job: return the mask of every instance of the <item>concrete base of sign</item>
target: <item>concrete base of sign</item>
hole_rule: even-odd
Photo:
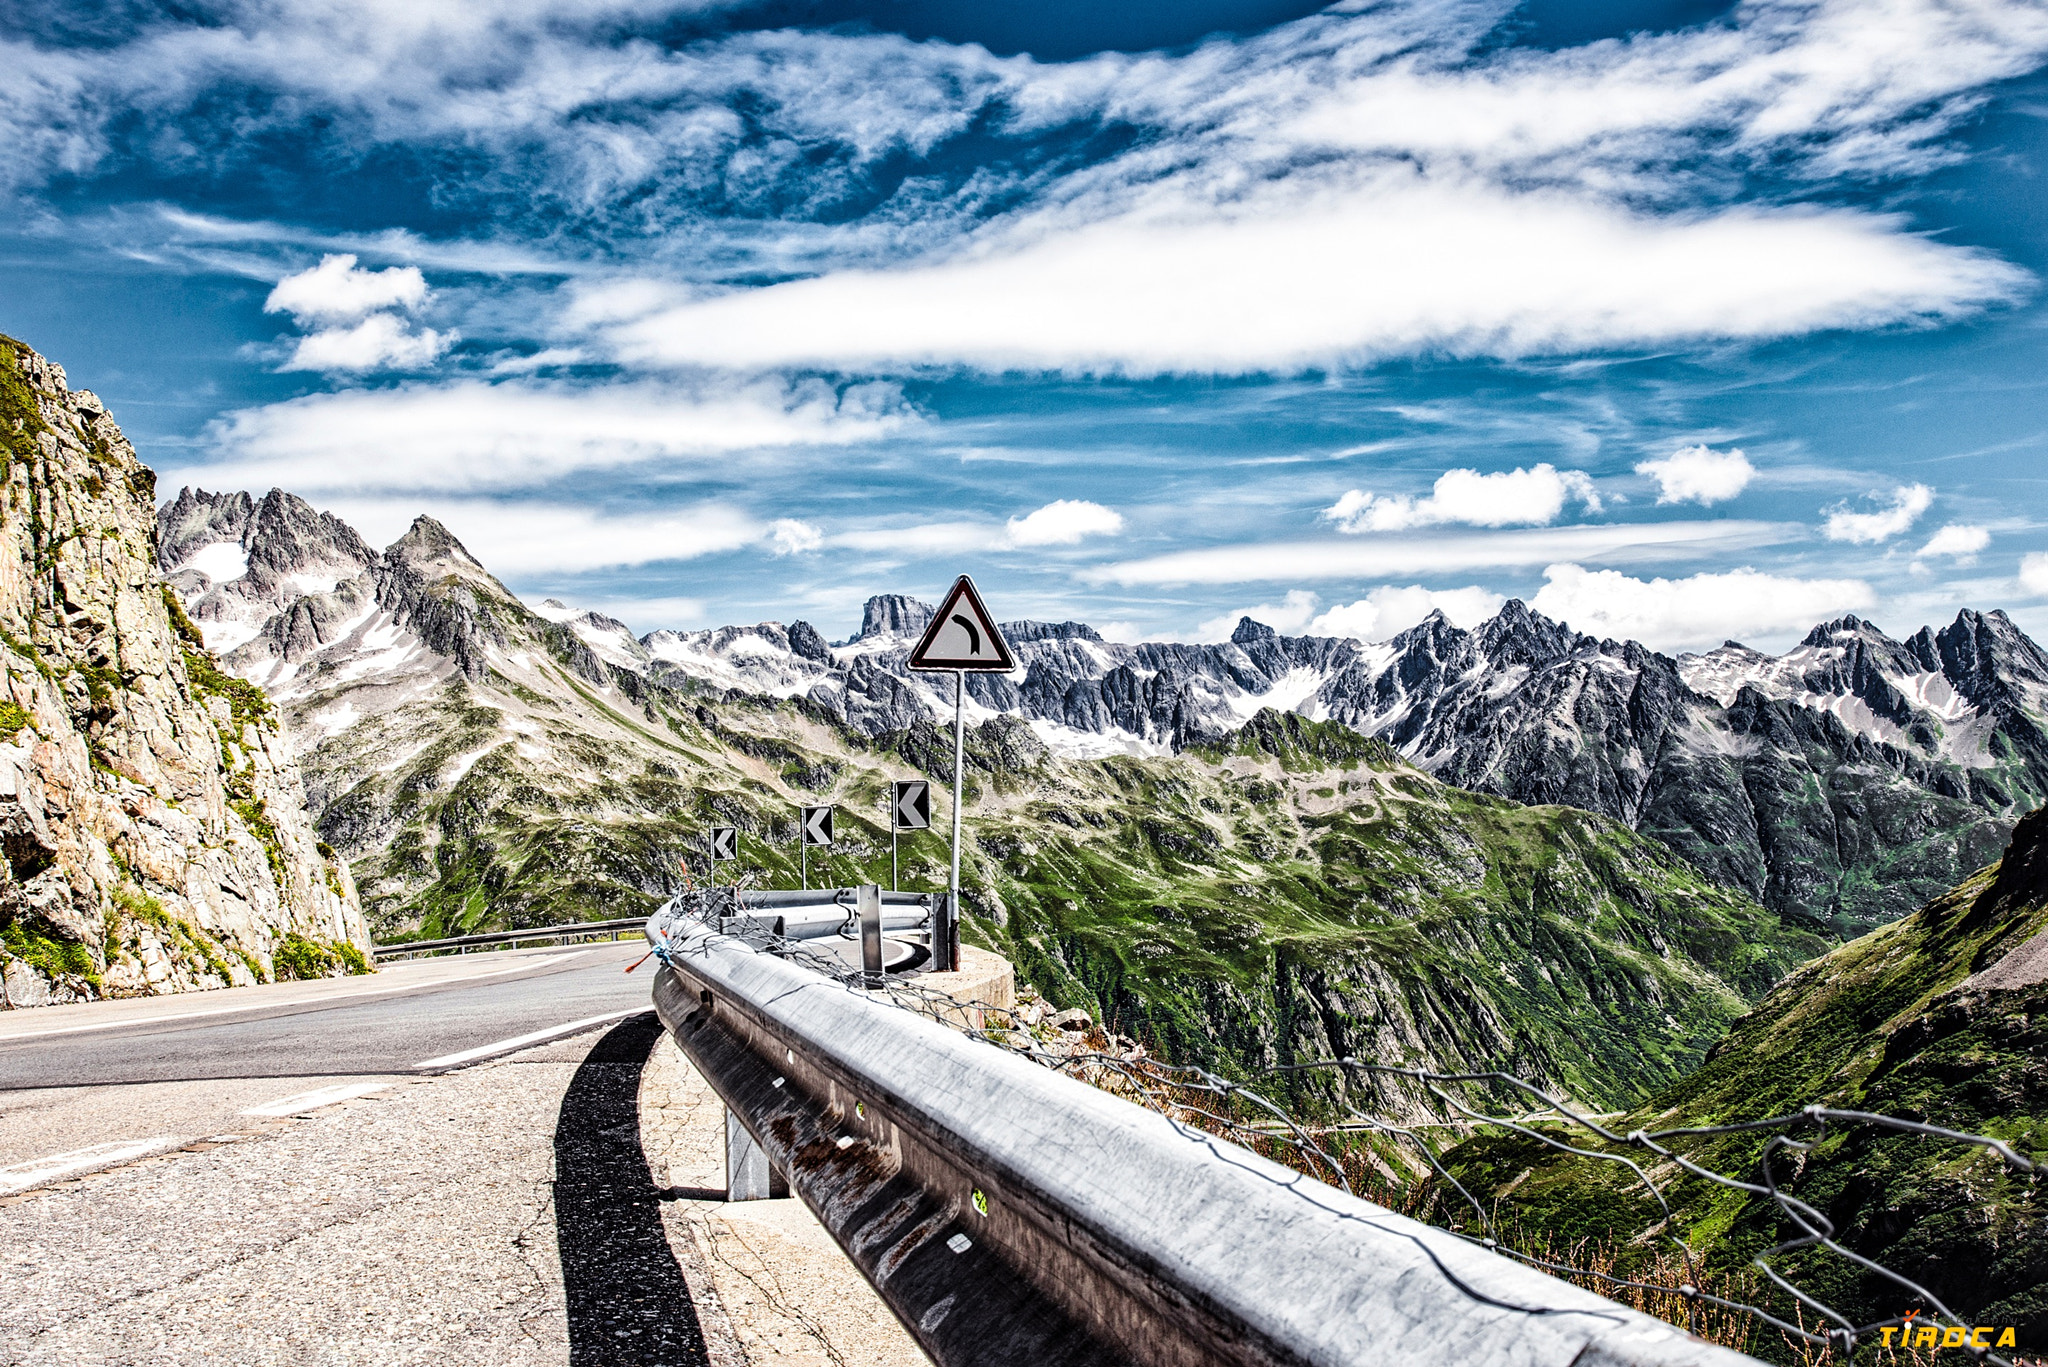
[[[907,980],[923,988],[943,993],[962,1005],[953,1023],[977,1030],[987,1025],[985,1007],[1012,1011],[1016,1004],[1016,982],[1014,969],[1010,961],[994,953],[969,945],[961,945],[960,950],[961,961],[958,969],[948,972],[928,972]]]

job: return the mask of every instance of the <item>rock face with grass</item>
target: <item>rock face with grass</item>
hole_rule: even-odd
[[[322,852],[308,818],[297,766],[275,710],[260,690],[219,668],[158,571],[155,481],[94,395],[68,388],[63,370],[13,339],[0,339],[0,439],[7,465],[0,505],[0,968],[9,1005],[220,986],[360,962],[368,937],[346,866]]]

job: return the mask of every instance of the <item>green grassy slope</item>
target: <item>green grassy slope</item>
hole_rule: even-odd
[[[1916,911],[1801,968],[1733,1027],[1699,1070],[1666,1088],[1611,1129],[1717,1124],[1795,1111],[1808,1104],[1879,1113],[2002,1138],[2023,1153],[2048,1159],[2048,971],[1986,970],[2048,930],[2048,813],[2022,820],[2003,859]],[[2048,1346],[2048,1209],[2040,1175],[2014,1172],[1983,1148],[1839,1123],[1799,1136],[1816,1144],[1809,1155],[1781,1154],[1774,1165],[1793,1194],[1824,1212],[1849,1247],[1922,1284],[1974,1323],[2017,1326],[2022,1348]],[[1501,1205],[1506,1220],[1552,1241],[1625,1241],[1657,1217],[1638,1191],[1605,1166],[1561,1159],[1522,1138],[1474,1138],[1451,1152],[1451,1168],[1477,1193],[1508,1191]],[[1765,1199],[1692,1181],[1675,1185],[1679,1233],[1723,1268],[1733,1268],[1790,1233],[1790,1226]],[[1919,1302],[1908,1292],[1828,1254],[1800,1253],[1780,1261],[1805,1286],[1863,1323],[1904,1312]],[[1725,1137],[1688,1145],[1687,1154],[1725,1174],[1750,1176],[1764,1146],[1757,1137]],[[1434,1207],[1448,1216],[1452,1206],[1437,1192]]]

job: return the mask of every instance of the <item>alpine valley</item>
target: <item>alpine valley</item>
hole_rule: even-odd
[[[1600,1104],[1626,1104],[1681,1076],[1771,984],[1848,928],[1886,920],[1995,855],[2048,774],[2048,659],[2000,614],[1971,614],[1900,644],[1855,618],[1827,624],[1779,658],[1735,646],[1676,661],[1635,644],[1596,641],[1513,604],[1472,632],[1435,617],[1384,644],[1283,636],[1247,619],[1224,645],[1112,644],[1082,623],[1004,623],[1021,668],[970,685],[968,934],[1005,951],[1054,999],[1085,1002],[1176,1055],[1262,1063],[1356,1051],[1418,1064],[1506,1066]],[[318,831],[349,861],[380,939],[541,924],[649,907],[681,883],[714,822],[741,828],[745,878],[794,886],[796,805],[838,803],[838,842],[811,877],[841,884],[889,877],[888,782],[902,776],[951,780],[950,697],[905,662],[932,609],[899,595],[871,598],[857,632],[836,644],[805,621],[634,636],[622,623],[551,600],[529,608],[431,518],[382,551],[294,495],[183,491],[159,513],[158,556],[188,611],[230,670],[268,692],[299,739]],[[905,883],[943,884],[942,840],[905,840]]]

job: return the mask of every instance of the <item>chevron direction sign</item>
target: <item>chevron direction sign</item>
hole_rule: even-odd
[[[926,830],[930,828],[930,786],[928,781],[897,781],[894,785],[894,829],[900,831]]]
[[[710,829],[711,857],[713,861],[729,861],[736,860],[738,856],[737,843],[737,828],[730,826],[719,826]]]
[[[806,846],[830,846],[833,842],[833,805],[800,807],[802,844]]]

